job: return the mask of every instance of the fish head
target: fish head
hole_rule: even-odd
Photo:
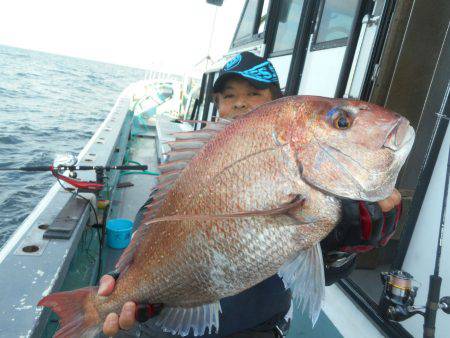
[[[399,172],[407,157],[413,145],[415,134],[407,119],[394,112],[379,106],[365,102],[340,99],[331,99],[316,97],[310,97],[301,105],[297,105],[298,109],[290,133],[290,148],[294,155],[303,180],[318,189],[340,197],[358,200],[377,201],[388,197],[393,191]]]

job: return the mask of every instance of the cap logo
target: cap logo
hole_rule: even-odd
[[[228,71],[233,68],[237,66],[241,62],[242,58],[242,56],[243,55],[239,54],[238,55],[234,57],[234,58],[227,62],[225,66],[224,67],[224,71]]]
[[[260,82],[273,83],[278,82],[278,78],[275,70],[271,63],[268,61],[266,61],[250,69],[243,71],[237,73],[241,73],[244,77],[250,78],[256,80]]]

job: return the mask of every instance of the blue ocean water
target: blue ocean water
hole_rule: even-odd
[[[14,48],[0,45],[0,167],[50,165],[56,154],[63,153],[68,151],[78,153],[94,133],[114,104],[117,97],[124,88],[131,83],[144,78],[144,70],[137,69],[33,51]],[[46,193],[55,181],[50,173],[0,172],[0,247],[22,222]]]

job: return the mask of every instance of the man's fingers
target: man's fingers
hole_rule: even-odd
[[[395,188],[391,196],[392,201],[394,205],[395,206],[399,204],[400,202],[401,204],[401,196],[400,192],[396,189]]]
[[[122,308],[121,315],[120,313],[119,320],[119,325],[122,329],[127,330],[133,327],[133,326],[135,322],[135,318],[136,304],[133,302],[126,302]]]
[[[401,203],[401,196],[400,192],[396,189],[394,189],[390,196],[384,200],[378,201],[378,203],[383,213],[384,212],[388,212],[391,210],[400,203]]]
[[[108,275],[104,275],[100,280],[98,292],[98,295],[105,296],[107,296],[111,294],[114,288],[115,284],[115,280],[112,276]]]
[[[379,205],[382,211],[383,212],[387,212],[391,210],[394,206],[392,199],[390,197],[388,198],[378,202]]]
[[[119,318],[117,314],[115,313],[109,313],[105,319],[103,326],[103,332],[106,336],[110,337],[115,335],[118,333],[119,329]]]

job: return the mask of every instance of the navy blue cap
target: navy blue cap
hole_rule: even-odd
[[[265,89],[269,88],[271,84],[279,84],[278,76],[271,62],[252,53],[246,51],[237,55],[232,59],[226,63],[224,67],[220,70],[219,75],[213,86],[213,92],[216,93],[221,91],[226,80],[235,77],[239,77],[249,81],[251,85],[258,89]]]

